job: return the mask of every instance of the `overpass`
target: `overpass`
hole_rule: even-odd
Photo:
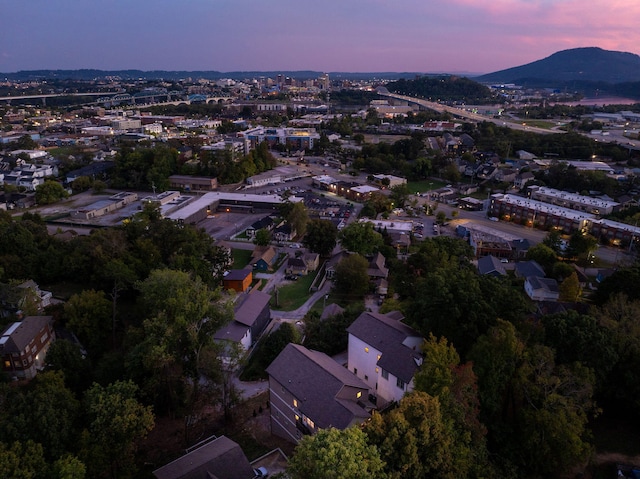
[[[67,97],[71,96],[74,97],[95,96],[102,97],[106,97],[110,95],[115,95],[122,94],[121,90],[120,92],[96,92],[74,93],[66,93],[44,94],[18,95],[10,96],[6,96],[0,97],[0,101],[6,101],[10,104],[12,100],[20,100],[41,99],[45,105],[47,98]]]
[[[561,130],[553,130],[532,126],[526,125],[526,123],[515,122],[507,119],[498,119],[482,115],[460,108],[447,105],[440,103],[417,98],[403,95],[395,94],[381,88],[377,90],[379,95],[415,104],[421,107],[441,113],[448,113],[455,117],[462,118],[478,122],[486,121],[491,122],[499,126],[507,127],[518,130],[542,134],[559,133],[565,133]]]

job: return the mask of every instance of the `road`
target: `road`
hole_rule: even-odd
[[[518,130],[541,134],[564,133],[562,130],[551,130],[528,125],[524,122],[517,122],[503,118],[497,119],[472,112],[464,109],[446,105],[436,102],[429,101],[408,96],[391,93],[378,93],[381,95],[416,104],[425,108],[442,113],[448,113],[454,116],[479,122],[488,121],[500,126],[505,126],[513,129]]]

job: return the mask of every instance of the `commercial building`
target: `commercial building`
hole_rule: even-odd
[[[547,203],[579,211],[583,211],[595,215],[606,215],[611,213],[621,205],[617,202],[571,193],[565,191],[539,186],[534,186],[529,188],[531,195],[531,199],[538,200]]]

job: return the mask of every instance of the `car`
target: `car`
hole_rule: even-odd
[[[268,470],[264,467],[260,466],[262,467],[259,467],[254,469],[255,478],[259,478],[268,477]]]

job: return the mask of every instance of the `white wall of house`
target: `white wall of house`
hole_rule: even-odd
[[[348,361],[347,363],[348,369],[365,382],[369,386],[370,394],[377,395],[377,391],[376,387],[379,372],[376,364],[381,354],[381,352],[370,346],[366,343],[349,333],[348,346]]]
[[[382,406],[385,403],[401,400],[405,393],[412,391],[414,386],[413,379],[407,384],[403,382],[399,384],[396,376],[381,369],[379,375],[377,382],[378,386],[378,406]],[[380,399],[382,399],[382,403],[381,403]]]

